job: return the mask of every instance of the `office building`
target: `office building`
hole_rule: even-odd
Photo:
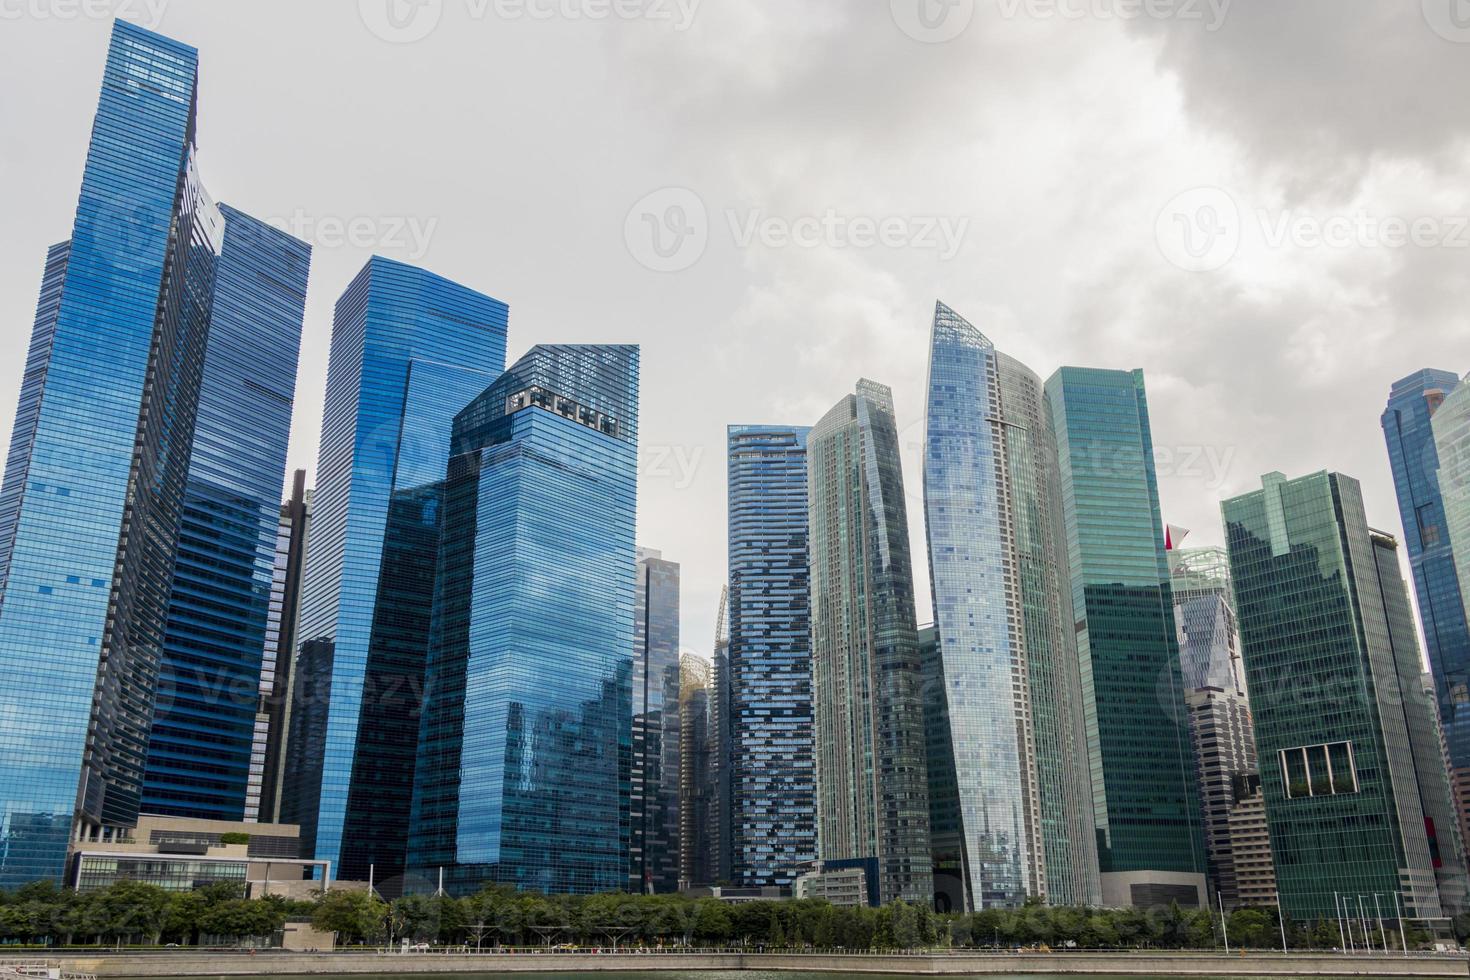
[[[682,761],[680,709],[680,569],[678,563],[664,559],[659,551],[640,547],[637,552],[634,603],[634,629],[632,695],[632,755],[629,889],[636,893],[671,893],[679,886],[680,825],[679,800]]]
[[[958,910],[1022,906],[1029,897],[1045,897],[1058,904],[1095,904],[1101,900],[1081,704],[1081,679],[1070,634],[1071,614],[1056,451],[1038,376],[996,348],[980,331],[942,303],[937,305],[932,334],[924,468],[924,499],[936,632],[926,663],[928,728],[931,831],[940,907]]]
[[[628,888],[631,778],[639,348],[632,346],[536,346],[456,416],[443,509],[443,534],[407,853],[415,888],[433,890],[440,868],[451,893],[471,893],[492,882],[548,894],[592,894]]]
[[[224,226],[199,393],[141,806],[144,812],[202,819],[241,821],[247,809],[260,680],[269,624],[281,490],[284,481],[310,258],[309,245],[223,205]]]
[[[275,555],[264,654],[261,667],[255,732],[251,753],[251,774],[247,789],[245,820],[271,823],[278,821],[286,770],[285,764],[295,661],[296,624],[299,613],[309,525],[311,493],[306,487],[306,470],[296,470],[290,498],[281,505],[277,529]]]
[[[727,786],[730,859],[729,882],[742,888],[787,887],[818,856],[813,752],[807,490],[807,427],[775,425],[739,425],[728,429],[728,657],[715,660],[717,677],[728,666],[729,712],[718,719],[730,740]]]
[[[451,430],[456,416],[503,372],[508,311],[504,303],[417,268],[374,256],[338,300],[335,314],[293,689],[290,770],[281,819],[301,826],[304,844],[315,857],[331,861],[342,879],[373,880],[390,895],[400,891],[424,676]]]
[[[1420,655],[1395,539],[1369,528],[1358,482],[1341,474],[1320,472],[1292,480],[1274,472],[1263,477],[1263,488],[1222,504],[1261,767],[1261,779],[1281,909],[1297,922],[1336,917],[1337,895],[1376,895],[1397,913],[1439,928],[1462,908],[1466,872],[1442,755],[1436,714],[1421,685]]]
[[[922,678],[916,623],[906,506],[891,391],[864,379],[811,430],[807,442],[811,585],[811,655],[814,714],[819,860],[821,873],[862,867],[873,899],[884,904],[897,899],[928,904],[933,896]]]
[[[695,654],[685,652],[680,657],[681,683],[679,700],[680,742],[681,761],[678,798],[679,814],[679,890],[712,883],[713,833],[713,782],[711,728],[711,690],[713,681],[710,661]]]
[[[1254,806],[1256,794],[1240,795],[1241,779],[1259,781],[1254,732],[1239,653],[1238,632],[1227,550],[1222,547],[1180,548],[1189,531],[1170,526],[1168,558],[1188,725],[1194,750],[1207,859],[1212,891],[1227,910],[1253,903],[1242,897],[1236,865],[1236,831],[1243,826],[1254,836],[1257,829],[1253,820],[1238,821],[1233,814],[1239,805]],[[1253,898],[1258,900],[1263,891],[1260,851],[1248,840],[1241,845],[1250,851]],[[1265,873],[1270,871],[1269,848],[1265,849]]]
[[[113,26],[71,237],[48,251],[0,499],[0,665],[9,679],[0,692],[0,710],[8,720],[0,733],[0,887],[64,875],[69,839],[93,843],[127,836],[144,804],[146,770],[154,789],[193,793],[204,808],[240,805],[249,750],[226,749],[229,776],[213,783],[201,765],[200,691],[174,686],[163,706],[156,703],[160,670],[166,660],[171,682],[196,635],[186,633],[205,587],[198,572],[211,522],[219,522],[233,577],[208,598],[238,625],[254,627],[258,577],[255,485],[248,479],[233,492],[212,482],[241,475],[218,453],[220,385],[251,383],[237,398],[235,422],[260,428],[242,455],[270,469],[283,416],[288,420],[306,247],[212,201],[199,180],[196,151],[198,59],[196,49],[119,20]],[[178,766],[167,778],[162,775],[163,742],[150,754],[155,718],[190,718],[172,749]],[[260,655],[252,634],[244,643],[222,642],[222,673],[244,675]],[[222,723],[222,737],[249,743],[251,706]],[[181,532],[189,537],[176,590]],[[249,363],[265,350],[279,359],[271,365]],[[229,336],[258,348],[228,351]]]
[[[1065,367],[1048,379],[1045,390],[1058,448],[1075,633],[1081,672],[1103,902],[1109,906],[1205,905],[1206,868],[1192,748],[1178,709],[1184,700],[1143,372]]]

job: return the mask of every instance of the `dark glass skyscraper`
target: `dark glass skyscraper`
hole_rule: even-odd
[[[655,550],[639,548],[635,581],[632,693],[632,749],[629,888],[636,893],[665,893],[677,891],[679,884],[680,827],[679,807],[681,770],[679,600],[680,567]]]
[[[681,655],[680,723],[679,840],[679,871],[681,888],[712,883],[715,845],[713,802],[714,781],[711,712],[712,675],[710,661],[691,653]]]
[[[464,893],[492,881],[552,894],[622,891],[628,883],[632,660],[634,647],[635,531],[638,406],[638,348],[631,346],[536,346],[456,417],[444,503],[443,534],[408,850],[411,873],[430,882],[443,867],[447,888]]]
[[[290,498],[280,507],[265,648],[261,670],[255,735],[251,752],[251,779],[248,785],[245,819],[268,823],[278,822],[285,777],[296,646],[296,625],[299,614],[312,495],[305,485],[306,471],[298,470],[295,474]]]
[[[253,302],[263,304],[261,333],[287,363],[247,373],[279,395],[277,371],[295,376],[289,293],[305,262],[299,245],[275,234],[257,238],[258,224],[210,201],[196,170],[197,51],[119,20],[114,25],[71,238],[48,255],[0,502],[0,667],[7,678],[0,699],[0,887],[61,874],[72,828],[83,838],[134,825],[142,802],[156,691],[194,456],[201,474],[212,468],[205,445],[217,434],[203,390],[233,376],[243,383],[235,355],[210,342],[213,317],[223,335],[236,333]],[[281,406],[271,406],[261,423],[268,442]],[[226,604],[237,609],[245,600],[233,581]],[[268,266],[282,283],[263,284],[256,274]],[[251,412],[267,404],[242,391],[241,400]],[[254,425],[253,416],[236,414],[236,424]]]
[[[1383,895],[1410,918],[1435,920],[1459,913],[1464,904],[1465,870],[1433,708],[1422,688],[1420,656],[1394,538],[1369,529],[1358,482],[1340,474],[1321,472],[1291,481],[1276,472],[1263,477],[1263,488],[1222,504],[1261,765],[1261,774],[1281,908],[1298,922],[1337,915],[1336,895]]]
[[[1107,905],[1203,904],[1206,870],[1192,748],[1179,708],[1184,702],[1149,419],[1142,372],[1065,367],[1046,381],[1045,392],[1058,446],[1076,642],[1081,670],[1103,900]]]
[[[331,860],[339,877],[351,880],[374,878],[396,892],[403,865],[439,539],[443,491],[453,420],[504,371],[508,307],[494,299],[417,268],[374,256],[336,304],[303,605],[289,756],[293,763],[281,819],[301,825],[303,843],[317,858]]]
[[[218,259],[165,641],[143,790],[144,812],[222,821],[244,818],[273,577],[277,533],[311,251],[308,245],[233,209],[224,206],[223,249]]]
[[[928,665],[925,711],[945,720],[930,726],[931,820],[938,892],[952,909],[1021,906],[1029,896],[1047,897],[1056,904],[1096,904],[1100,899],[1078,668],[1069,630],[1071,611],[1055,443],[1045,411],[1041,381],[948,307],[938,303],[932,334],[924,472],[925,506],[936,629]]]
[[[864,379],[810,431],[807,454],[811,569],[812,661],[819,855],[824,870],[863,867],[869,894],[883,904],[897,899],[928,904],[933,895],[922,677],[916,622],[906,506],[891,392],[886,387]]]
[[[732,884],[744,887],[787,887],[817,855],[813,750],[808,551],[807,426],[739,425],[728,428],[728,662],[715,661],[716,680],[728,674],[729,713],[715,715],[727,728],[729,748],[727,773]]]
[[[1470,777],[1470,633],[1446,517],[1439,476],[1440,464],[1431,422],[1439,406],[1461,384],[1459,377],[1451,371],[1425,369],[1398,381],[1392,387],[1382,422],[1395,484],[1405,544],[1414,581],[1427,652],[1435,682],[1439,714],[1449,746],[1452,765]]]

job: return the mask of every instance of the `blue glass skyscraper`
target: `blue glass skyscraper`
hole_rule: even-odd
[[[1033,895],[1060,904],[1097,904],[1100,896],[1081,703],[1081,684],[1074,644],[1055,439],[1047,417],[1039,376],[999,351],[980,331],[942,303],[936,307],[930,359],[924,477],[925,506],[936,628],[927,658],[926,713],[943,718],[941,725],[926,717],[930,738],[931,820],[938,892],[944,905],[958,910],[1021,905]]]
[[[1431,420],[1446,397],[1461,385],[1460,378],[1451,371],[1424,369],[1394,383],[1382,420],[1408,554],[1428,656],[1434,679],[1440,717],[1454,769],[1470,769],[1470,633],[1440,488],[1439,461]]]
[[[729,711],[715,713],[730,747],[716,759],[729,790],[723,798],[729,809],[719,815],[729,824],[730,880],[743,887],[789,887],[805,866],[816,859],[816,823],[812,717],[807,474],[807,426],[737,425],[728,429],[728,645],[716,664],[718,695],[728,693]]]
[[[278,528],[310,257],[308,245],[234,209],[221,207],[225,221],[222,251],[218,260],[162,663],[143,791],[144,812],[221,820],[240,820],[244,816]]]
[[[445,475],[453,421],[461,410],[500,375],[504,365],[508,308],[501,302],[420,269],[375,256],[349,286],[336,307],[299,637],[300,651],[292,716],[291,777],[281,819],[302,825],[303,843],[321,859],[331,860],[339,877],[365,881],[370,873],[395,890],[403,867],[424,666],[431,613]]]
[[[120,21],[113,29],[71,240],[50,250],[0,500],[0,667],[7,679],[0,694],[0,886],[61,874],[69,833],[88,838],[135,823],[142,800],[161,651],[164,643],[216,295],[222,325],[238,314],[253,283],[233,279],[256,259],[220,261],[229,218],[247,235],[252,222],[215,206],[198,180],[195,145],[198,58],[195,49]]]
[[[631,687],[633,652],[639,350],[633,346],[536,346],[457,416],[444,497],[443,533],[409,841],[409,872],[429,884],[443,868],[446,888],[462,894],[491,881],[552,894],[618,891],[628,887],[629,767],[632,746]]]

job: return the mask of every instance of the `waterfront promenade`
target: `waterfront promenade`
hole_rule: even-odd
[[[1215,977],[1294,976],[1470,977],[1470,961],[1462,954],[1374,954],[1237,952],[1125,951],[875,954],[811,954],[720,952],[698,953],[571,952],[462,954],[441,952],[393,953],[364,952],[296,953],[265,951],[260,953],[172,951],[165,953],[78,954],[47,957],[68,972],[94,974],[99,978],[274,976],[380,976],[410,974],[486,975],[525,972],[575,974],[614,972],[781,971],[799,973],[950,975],[1021,975],[1208,976]]]

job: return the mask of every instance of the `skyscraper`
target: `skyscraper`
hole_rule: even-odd
[[[810,432],[807,449],[811,579],[812,685],[814,712],[819,857],[824,871],[863,868],[870,900],[930,903],[933,895],[920,652],[918,646],[906,507],[891,391],[882,385],[861,379],[855,394],[844,397]]]
[[[632,754],[629,888],[636,893],[665,893],[677,891],[679,883],[680,829],[679,803],[681,762],[680,693],[681,679],[679,637],[680,599],[680,566],[653,549],[639,548],[637,552],[637,569],[635,578],[632,695]]]
[[[1270,870],[1269,848],[1262,856],[1258,845],[1260,820],[1242,822],[1234,813],[1242,805],[1257,806],[1258,768],[1254,732],[1240,661],[1236,614],[1227,553],[1223,547],[1178,548],[1187,532],[1171,527],[1168,557],[1185,700],[1181,708],[1186,711],[1196,762],[1207,859],[1212,886],[1226,909],[1260,902],[1263,890],[1260,878]],[[1255,878],[1243,893],[1236,861],[1237,843]],[[1250,836],[1239,840],[1242,830]]]
[[[223,205],[223,248],[217,260],[214,292],[197,409],[142,801],[144,812],[193,818],[240,821],[245,815],[261,673],[269,616],[277,534],[311,252],[305,243]]]
[[[192,460],[218,434],[209,396],[201,410],[201,392],[243,368],[209,339],[215,318],[222,335],[242,329],[245,309],[261,303],[261,331],[283,362],[246,373],[269,392],[242,394],[246,410],[268,412],[260,421],[268,443],[282,406],[267,406],[294,372],[293,291],[305,274],[303,247],[211,202],[198,177],[195,145],[198,61],[196,49],[118,20],[113,28],[71,239],[49,250],[0,499],[0,665],[7,678],[0,699],[6,722],[0,734],[0,887],[61,874],[70,833],[91,839],[135,824],[143,797],[146,764]],[[233,582],[226,604],[238,609],[245,593]],[[256,274],[268,269],[282,281],[267,284]],[[205,475],[218,457],[194,469]]]
[[[299,640],[290,754],[293,764],[282,819],[302,826],[303,846],[332,863],[339,877],[396,885],[403,866],[430,616],[452,422],[503,371],[508,310],[504,303],[419,269],[375,256],[348,287],[336,306]]]
[[[1048,379],[1044,390],[1058,445],[1075,632],[1081,671],[1103,898],[1107,905],[1204,904],[1205,864],[1191,744],[1177,709],[1183,694],[1143,372],[1065,367]]]
[[[713,851],[714,846],[712,801],[713,785],[710,699],[712,680],[710,661],[692,653],[684,653],[681,657],[680,723],[679,836],[679,872],[681,888],[712,883]]]
[[[1470,782],[1470,636],[1460,578],[1447,523],[1449,509],[1441,488],[1440,459],[1436,445],[1434,419],[1439,408],[1460,386],[1460,378],[1451,371],[1424,369],[1394,383],[1381,420],[1395,483],[1406,549],[1410,563],[1428,657],[1434,678],[1440,719],[1450,747],[1451,762],[1460,778]],[[1470,542],[1462,550],[1470,556]]]
[[[443,867],[446,886],[459,894],[493,881],[550,894],[620,891],[628,887],[632,669],[634,648],[635,532],[638,407],[638,349],[633,346],[536,346],[454,418],[452,457],[445,486],[443,533],[408,849],[410,871],[428,884]]]
[[[1454,821],[1435,713],[1421,686],[1419,652],[1394,538],[1369,529],[1358,482],[1340,474],[1320,472],[1290,481],[1277,472],[1264,476],[1263,488],[1222,504],[1261,764],[1261,774],[1281,908],[1296,921],[1337,916],[1336,895],[1381,895],[1411,919],[1438,920],[1458,912],[1464,897],[1465,865]]]
[[[1071,617],[1055,441],[1046,416],[1040,379],[1017,361],[999,353],[981,332],[942,303],[936,309],[929,371],[924,493],[936,630],[925,709],[942,717],[930,756],[931,820],[938,889],[952,908],[1017,907],[1031,896],[1044,896],[1059,904],[1094,904],[1101,901],[1081,705],[1081,680],[1069,631]]]
[[[279,822],[279,813],[286,772],[286,757],[295,666],[296,630],[309,529],[311,492],[305,488],[306,470],[296,470],[290,498],[280,507],[265,648],[260,675],[259,700],[251,759],[251,779],[247,789],[246,819],[267,823]]]
[[[741,887],[788,887],[817,855],[812,713],[806,426],[740,425],[728,429],[728,508],[729,634],[727,658],[715,662],[716,681],[728,677],[729,711],[722,714],[716,705],[717,735],[729,735],[729,752],[722,778],[729,810],[720,814],[730,827],[730,881]]]

